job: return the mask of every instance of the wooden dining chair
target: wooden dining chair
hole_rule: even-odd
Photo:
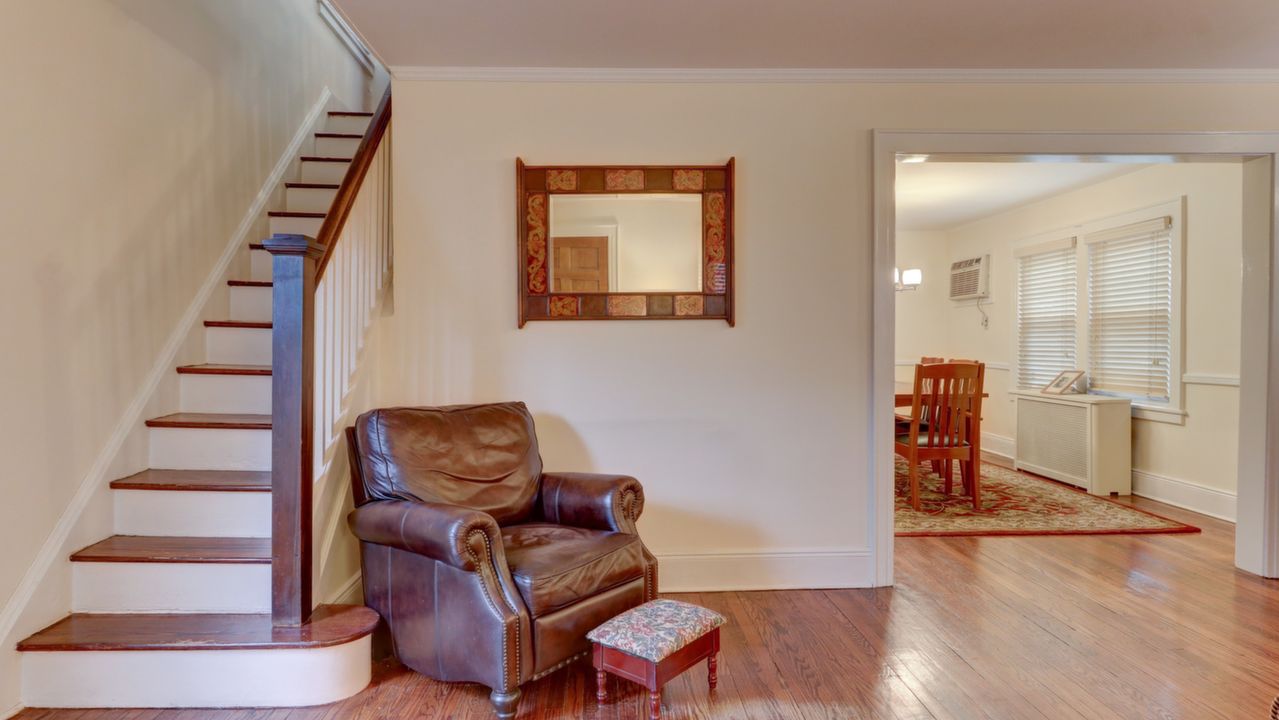
[[[968,418],[980,418],[985,366],[981,363],[959,363],[921,364],[916,366],[909,428],[896,437],[895,452],[906,458],[912,507],[919,511],[919,463],[939,461],[948,466],[954,461],[959,461],[965,489],[972,495],[974,508],[980,509],[980,458],[975,439],[968,435],[978,426]],[[944,473],[944,492],[948,494],[952,491],[951,473]]]

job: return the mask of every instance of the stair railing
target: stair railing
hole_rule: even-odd
[[[262,244],[272,254],[273,279],[272,434],[272,618],[275,626],[298,626],[309,620],[313,605],[313,492],[315,471],[341,433],[342,404],[378,299],[391,278],[391,92],[389,86],[370,122],[316,238],[299,235],[274,235]]]

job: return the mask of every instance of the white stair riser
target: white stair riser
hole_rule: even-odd
[[[343,645],[310,649],[28,652],[23,655],[22,703],[30,707],[298,707],[332,703],[358,693],[369,684],[371,673],[371,638],[367,636]]]
[[[325,131],[335,133],[344,133],[359,134],[363,135],[367,128],[371,118],[360,116],[329,116],[326,121]]]
[[[341,183],[345,175],[349,162],[326,162],[304,161],[301,164],[301,181],[309,183]]]
[[[221,537],[269,537],[271,533],[271,494],[267,492],[227,492],[139,490],[114,490],[113,494],[114,508],[114,532],[119,535]]]
[[[157,469],[236,470],[271,471],[271,432],[266,430],[173,428],[150,428],[150,467]]]
[[[270,365],[272,354],[272,334],[270,329],[263,328],[213,327],[207,327],[206,332],[206,362],[217,364],[239,364]]]
[[[325,157],[332,157],[353,158],[361,141],[361,138],[338,138],[318,137],[315,143],[315,155]]]
[[[313,237],[317,237],[324,218],[290,217],[271,217],[269,225],[271,234],[298,234]]]
[[[286,193],[286,210],[293,212],[326,212],[330,209],[333,199],[336,194],[336,189],[310,188],[287,188]]]
[[[180,412],[271,414],[271,376],[180,374]]]
[[[250,250],[250,279],[256,281],[271,281],[273,276],[273,263],[271,254],[264,250]]]
[[[73,612],[102,613],[258,613],[269,612],[271,607],[271,565],[262,564],[167,563],[124,562],[72,562]]]
[[[241,321],[268,322],[272,320],[272,295],[273,291],[272,287],[231,286],[230,291],[230,315],[229,319]]]

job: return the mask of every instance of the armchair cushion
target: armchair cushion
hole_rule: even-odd
[[[586,473],[547,472],[542,475],[541,508],[543,517],[550,522],[585,528],[636,534],[635,523],[643,510],[644,498],[642,487],[638,480],[630,476]]]
[[[500,536],[498,526],[492,517],[483,512],[446,504],[388,500],[369,502],[353,510],[348,519],[351,529],[360,540],[416,553],[466,571],[476,571],[478,562],[487,555],[482,538],[476,533],[486,536],[491,546]]]
[[[503,527],[501,531],[506,559],[517,589],[533,617],[542,616],[627,582],[645,577],[645,560],[643,546],[637,535],[595,530],[548,523],[527,523]]]

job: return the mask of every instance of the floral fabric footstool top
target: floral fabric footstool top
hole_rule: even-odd
[[[588,633],[586,637],[594,643],[594,663],[597,673],[597,700],[602,703],[607,700],[606,673],[612,673],[644,685],[650,690],[650,719],[657,720],[660,716],[660,689],[666,681],[704,659],[708,661],[708,682],[712,691],[717,685],[717,656],[719,649],[719,629],[725,622],[725,618],[712,610],[676,600],[658,599],[624,612]]]

